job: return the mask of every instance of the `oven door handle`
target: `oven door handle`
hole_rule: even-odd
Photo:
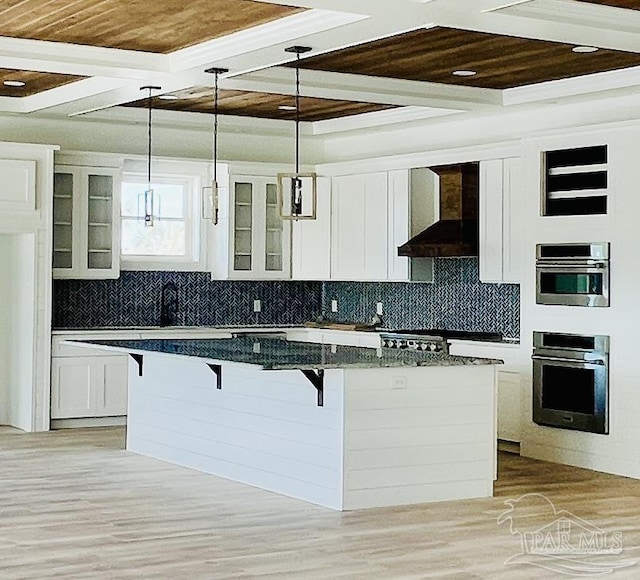
[[[605,366],[606,362],[600,359],[593,360],[577,359],[557,357],[549,357],[537,355],[532,355],[531,359],[536,360],[549,362],[551,363],[556,362],[560,362],[571,363],[575,365],[594,365]]]
[[[605,270],[608,265],[604,262],[589,262],[573,263],[569,262],[565,263],[544,263],[538,262],[537,265],[538,270],[582,270],[586,272]]]

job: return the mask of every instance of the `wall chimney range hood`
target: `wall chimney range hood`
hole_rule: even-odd
[[[454,165],[432,167],[428,168],[439,176],[440,188],[439,206],[440,210],[439,220],[398,248],[398,255],[413,258],[440,257],[471,257],[478,256],[478,217],[479,163],[465,163]]]

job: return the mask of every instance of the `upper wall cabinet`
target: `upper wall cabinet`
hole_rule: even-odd
[[[519,233],[521,192],[518,183],[521,173],[521,160],[516,158],[480,161],[479,208],[480,212],[479,237],[479,259],[480,281],[487,283],[520,283],[521,241],[522,237]]]
[[[332,188],[331,278],[338,280],[369,281],[386,280],[388,273],[388,205],[387,172],[379,172],[369,174],[337,177],[333,179]]]
[[[315,220],[300,220],[292,222],[292,280],[327,280],[330,276],[330,249],[331,227],[331,178],[318,177],[317,188],[317,208]]]
[[[277,197],[277,183],[275,178],[244,176],[236,176],[229,179],[229,188],[221,188],[219,204],[219,222],[214,228],[214,257],[212,267],[212,278],[221,280],[232,279],[289,279],[291,274],[291,223],[280,218]]]
[[[29,160],[6,160],[0,159],[0,210],[5,214],[10,214],[16,212],[33,212],[36,208],[36,162]]]
[[[100,279],[115,278],[119,277],[120,250],[120,201],[121,171],[117,168],[74,166],[57,165],[54,174],[54,195],[53,274],[55,278],[90,279]]]

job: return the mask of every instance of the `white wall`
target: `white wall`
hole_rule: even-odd
[[[599,435],[538,426],[531,422],[531,364],[527,361],[524,367],[526,376],[526,422],[522,450],[525,455],[640,478],[640,421],[640,365],[637,352],[637,331],[640,321],[638,250],[640,246],[640,233],[637,222],[640,211],[640,165],[637,161],[637,153],[640,149],[640,129],[631,127],[537,139],[528,142],[525,153],[526,183],[523,221],[526,225],[522,294],[522,323],[521,338],[524,355],[531,353],[533,331],[551,331],[585,334],[603,334],[611,336],[610,371],[610,435]],[[611,306],[607,308],[584,308],[535,305],[535,244],[547,242],[586,242],[611,242]],[[541,151],[598,144],[609,144],[609,213],[605,216],[562,217],[539,217]]]
[[[11,308],[10,301],[5,298],[9,295],[10,281],[9,275],[11,255],[10,246],[11,237],[0,234],[0,268],[2,272],[2,276],[0,276],[0,296],[3,297],[0,301],[0,424],[4,425],[8,423],[9,411],[9,396],[10,384],[9,380],[10,360],[8,350],[10,332],[9,317]]]
[[[26,430],[31,430],[34,399],[35,340],[36,324],[35,286],[36,264],[36,243],[35,234],[0,236],[0,254],[3,266],[3,279],[0,285],[3,305],[0,314],[0,353],[2,360],[0,399],[2,406],[0,413],[0,422]]]
[[[4,140],[25,143],[52,143],[60,145],[62,151],[83,151],[138,155],[147,155],[147,118],[144,110],[119,108],[96,114],[70,118],[53,118],[42,115],[0,115],[0,131]],[[294,126],[292,122],[251,119],[224,118],[220,118],[219,159],[223,161],[255,161],[294,164]],[[156,111],[153,115],[153,155],[178,158],[212,159],[212,121],[209,115]],[[303,165],[322,156],[322,143],[309,137],[308,130],[303,129],[301,140],[301,157]]]

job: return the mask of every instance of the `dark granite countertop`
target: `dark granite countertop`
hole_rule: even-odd
[[[70,342],[105,347],[121,351],[142,353],[149,352],[163,353],[198,358],[207,361],[222,361],[249,364],[268,370],[376,368],[430,366],[453,366],[502,364],[501,360],[447,355],[442,353],[433,353],[384,348],[378,349],[288,341],[282,337],[261,337],[241,336],[234,338],[206,339],[160,339],[138,340],[75,340]]]

